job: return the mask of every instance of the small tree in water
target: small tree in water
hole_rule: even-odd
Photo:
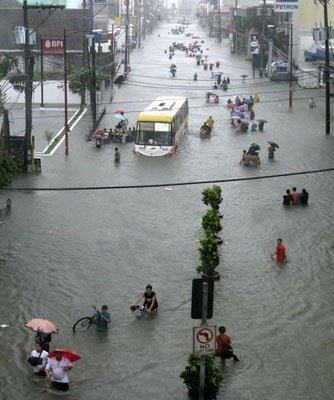
[[[202,192],[202,196],[203,194],[202,200],[205,205],[211,206],[211,207],[216,213],[216,214],[220,216],[219,211],[220,205],[223,199],[222,196],[222,192],[221,187],[217,185],[213,185],[213,187],[211,188],[205,188]]]
[[[49,145],[51,141],[54,134],[54,132],[47,130],[44,133],[44,138],[47,142]]]
[[[215,365],[215,360],[213,356],[207,356],[205,362],[205,378],[204,395],[206,400],[216,399],[217,395],[219,391],[221,382],[223,378],[223,374]],[[180,377],[188,388],[189,394],[191,396],[198,399],[199,394],[200,378],[200,357],[189,353],[188,360],[188,364],[180,375]]]
[[[200,240],[200,246],[198,249],[200,256],[201,264],[197,268],[197,272],[201,272],[207,275],[213,275],[215,268],[219,265],[220,261],[220,257],[219,256],[217,239],[212,231],[207,231],[205,238]]]

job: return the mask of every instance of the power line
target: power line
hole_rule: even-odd
[[[105,186],[101,186],[95,187],[91,186],[85,187],[80,187],[40,188],[17,188],[13,187],[7,188],[0,188],[1,190],[12,191],[81,191],[104,190],[134,189],[167,187],[188,186],[211,184],[222,183],[226,183],[246,181],[269,179],[291,176],[304,175],[327,172],[334,171],[334,168],[327,168],[323,169],[277,174],[249,177],[238,178],[222,179],[215,180],[195,181],[174,183],[170,183],[135,185]]]

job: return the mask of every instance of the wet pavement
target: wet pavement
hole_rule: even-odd
[[[190,319],[191,280],[196,277],[198,239],[203,235],[200,225],[205,208],[201,201],[201,191],[206,185],[168,187],[168,183],[251,177],[332,167],[333,137],[325,135],[323,90],[295,90],[292,110],[288,106],[288,84],[271,84],[266,80],[248,78],[242,84],[241,75],[251,76],[251,64],[229,52],[227,39],[220,44],[209,38],[194,22],[187,30],[198,34],[205,43],[210,60],[222,59],[221,70],[232,79],[228,93],[220,93],[220,105],[206,104],[204,95],[212,86],[211,73],[196,66],[195,60],[178,51],[173,59],[178,68],[175,79],[169,73],[170,61],[163,51],[174,41],[189,42],[188,38],[169,34],[174,24],[163,24],[143,43],[144,49],[131,52],[131,72],[128,82],[120,89],[108,109],[102,126],[115,126],[114,109],[124,107],[133,126],[138,113],[159,95],[183,95],[189,98],[190,112],[189,131],[176,157],[153,159],[133,156],[133,144],[119,145],[122,161],[118,167],[113,161],[115,143],[96,149],[93,142],[84,142],[88,116],[84,117],[70,134],[69,157],[65,158],[63,145],[53,157],[43,157],[42,174],[17,177],[12,187],[41,188],[77,188],[72,191],[5,191],[0,193],[3,203],[9,196],[13,203],[12,213],[1,223],[0,289],[1,323],[10,325],[0,329],[1,398],[52,399],[59,396],[44,381],[33,376],[25,360],[33,345],[33,334],[24,328],[24,323],[32,317],[45,316],[59,325],[60,333],[53,336],[53,345],[73,348],[83,356],[70,373],[71,389],[66,398],[75,400],[108,399],[187,399],[187,392],[179,376],[192,349],[192,327],[199,323]],[[210,323],[226,325],[241,363],[227,362],[224,379],[218,399],[297,400],[331,399],[334,388],[332,373],[334,365],[333,348],[333,233],[332,172],[269,179],[222,183],[224,220],[222,255],[219,268],[222,278],[215,286],[214,316]],[[263,132],[236,133],[230,126],[229,113],[224,104],[229,97],[259,93],[261,100],[255,107],[256,117],[268,120]],[[70,327],[81,316],[89,314],[91,304],[99,305],[108,304],[112,313],[112,327],[109,336],[98,335],[95,331],[73,334]],[[157,293],[160,307],[157,318],[137,320],[130,315],[129,306],[148,282]],[[310,194],[310,206],[285,209],[281,206],[282,194],[291,186],[306,187]],[[261,166],[248,168],[239,165],[242,151],[251,142],[261,144]],[[284,268],[273,264],[269,256],[278,237],[283,237],[291,261]],[[112,190],[79,190],[84,187],[149,184],[162,184],[167,187]],[[212,137],[207,140],[199,139],[199,128],[210,114],[216,121]],[[273,161],[267,160],[267,140],[275,140],[280,146]],[[307,99],[313,96],[319,107],[309,110]],[[199,74],[197,83],[192,80],[194,72]]]

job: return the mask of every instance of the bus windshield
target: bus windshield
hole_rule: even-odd
[[[149,145],[172,146],[173,144],[173,139],[171,125],[170,123],[152,122],[138,122],[137,127],[136,144],[141,145]]]

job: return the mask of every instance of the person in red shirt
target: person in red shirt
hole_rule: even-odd
[[[299,193],[297,191],[296,187],[294,187],[293,186],[291,195],[292,197],[292,203],[293,205],[297,205],[299,202]]]
[[[225,333],[226,329],[225,326],[221,326],[218,328],[219,332],[219,336],[218,334],[215,339],[216,341],[216,353],[215,355],[220,357],[224,360],[227,359],[232,358],[236,361],[239,361],[238,357],[234,354],[233,349],[231,345],[231,338],[227,335]]]
[[[277,239],[277,244],[276,251],[270,255],[272,257],[276,255],[276,260],[278,263],[285,264],[287,261],[286,253],[286,249],[282,242],[282,239],[278,238],[280,239]]]

